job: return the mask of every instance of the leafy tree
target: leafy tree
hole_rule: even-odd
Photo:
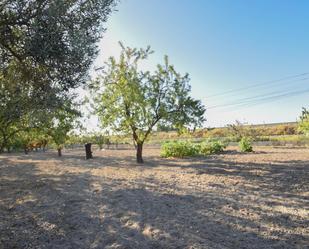
[[[25,154],[28,154],[29,150],[33,150],[33,149],[37,150],[38,148],[43,149],[44,152],[49,139],[47,134],[45,133],[44,129],[38,128],[32,128],[34,129],[29,129],[18,132],[17,136],[14,136],[14,138],[12,142],[12,146],[15,150],[23,148],[22,149],[24,150]]]
[[[258,131],[254,126],[250,125],[246,125],[237,120],[236,120],[234,124],[231,124],[227,125],[228,132],[230,136],[234,137],[237,140],[235,141],[239,141],[244,137],[248,137],[252,139],[253,140],[255,140],[259,134]]]
[[[6,72],[5,76],[0,72],[0,151],[3,151],[3,147],[8,147],[10,139],[18,133],[24,131],[41,126],[45,119],[46,115],[58,107],[63,101],[58,97],[53,94],[53,90],[49,88],[48,93],[33,90],[33,86],[22,80],[22,76],[16,69],[16,65],[11,65]]]
[[[59,0],[55,1],[49,0],[5,0],[0,3],[0,71],[4,71],[13,63],[17,63],[18,67],[16,68],[26,79],[40,79],[36,76],[47,78],[49,82],[65,90],[75,87],[86,80],[87,72],[92,62],[98,51],[96,43],[101,37],[103,29],[102,23],[106,21],[115,0],[95,0],[91,1],[85,0]]]
[[[76,125],[75,120],[76,122],[77,117],[81,114],[70,106],[66,106],[66,108],[60,109],[58,110],[50,117],[48,130],[47,133],[52,139],[56,145],[57,146],[58,156],[62,156],[62,149],[66,141],[69,137],[68,134]]]
[[[243,125],[240,121],[236,120],[234,124],[228,124],[227,126],[228,130],[231,135],[232,136],[236,138],[236,140],[240,141],[243,136],[244,138],[245,134],[245,130],[244,123]]]
[[[308,110],[305,108],[303,108],[302,113],[300,117],[300,120],[298,126],[299,131],[300,131],[305,134],[309,135],[309,110]]]
[[[86,82],[89,68],[98,51],[97,42],[102,37],[103,25],[114,6],[115,0],[6,0],[1,0],[0,5],[0,152],[7,145],[10,139],[19,132],[25,130],[30,117],[31,123],[36,122],[38,117],[45,119],[43,112],[51,113],[60,108],[64,102],[72,99],[69,89],[75,88]]]
[[[174,127],[169,126],[165,124],[162,122],[158,122],[157,127],[157,131],[160,132],[162,131],[163,132],[177,131],[178,130]]]
[[[90,88],[93,99],[93,105],[95,112],[100,118],[102,126],[115,132],[120,131],[125,134],[131,134],[136,144],[136,157],[138,163],[143,163],[142,152],[143,144],[159,121],[161,121],[170,126],[181,127],[191,125],[198,126],[203,123],[205,109],[200,100],[195,100],[189,96],[190,91],[189,78],[188,74],[183,76],[175,71],[174,67],[170,64],[166,55],[163,65],[158,65],[156,71],[152,73],[139,70],[139,63],[147,58],[152,52],[149,47],[146,49],[140,49],[125,47],[120,43],[122,50],[119,60],[111,57],[106,64],[106,68],[102,75],[95,80],[90,84]]]
[[[104,149],[103,148],[103,145],[108,143],[109,140],[108,137],[98,133],[99,134],[94,134],[92,138],[93,143],[97,144],[98,145],[100,150]]]

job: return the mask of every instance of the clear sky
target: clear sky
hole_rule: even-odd
[[[155,52],[149,61],[150,68],[161,62],[165,54],[169,55],[171,62],[177,70],[183,73],[188,72],[191,78],[192,94],[195,98],[201,99],[208,109],[206,113],[207,122],[204,126],[223,126],[237,120],[249,123],[261,123],[295,121],[300,114],[302,106],[309,106],[309,1],[302,0],[193,0],[122,0],[117,7],[118,11],[113,13],[106,25],[107,29],[99,46],[101,51],[95,63],[96,67],[102,66],[107,57],[119,55],[119,48],[118,41],[123,41],[127,46],[136,47],[145,47],[149,44]],[[239,88],[240,90],[218,95]]]

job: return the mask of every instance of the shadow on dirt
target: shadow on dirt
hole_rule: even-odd
[[[153,179],[129,184],[124,180],[111,180],[101,176],[95,176],[88,173],[43,174],[35,167],[38,161],[51,160],[32,156],[27,161],[19,162],[24,156],[17,157],[17,161],[1,157],[0,170],[0,248],[139,248],[262,248],[305,248],[305,243],[308,238],[296,233],[286,233],[285,229],[306,226],[304,221],[277,211],[268,212],[275,206],[284,206],[288,208],[306,208],[307,201],[297,193],[299,187],[308,187],[308,161],[292,161],[269,165],[252,163],[247,164],[228,162],[215,157],[204,159],[187,159],[181,166],[177,160],[160,160],[155,157],[148,157],[144,166],[135,164],[134,156],[109,158],[95,158],[85,164],[84,158],[79,155],[68,155],[61,158],[52,158],[57,162],[62,163],[67,167],[97,168],[102,167],[126,167],[129,163],[131,168],[146,167],[156,168],[158,164],[167,170],[172,170],[176,167],[197,175],[205,174],[209,175],[238,177],[250,182],[249,186],[227,186],[223,183],[212,183],[213,190],[188,194],[174,194],[164,193],[157,188],[161,184]],[[269,229],[270,224],[280,227],[284,230],[274,229],[271,236],[266,236],[265,231]],[[235,191],[227,196],[220,193],[232,187]],[[232,210],[248,212],[247,216],[238,216]],[[259,214],[259,221],[253,221],[249,215]],[[177,185],[167,187],[177,189]]]

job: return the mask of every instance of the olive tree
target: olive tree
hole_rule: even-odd
[[[190,97],[190,91],[189,78],[188,74],[182,75],[175,70],[173,65],[170,64],[166,55],[163,65],[158,65],[155,72],[144,71],[139,69],[140,63],[147,58],[152,52],[150,48],[144,49],[140,49],[125,47],[120,43],[122,50],[120,57],[117,61],[113,56],[108,61],[102,74],[89,85],[92,99],[92,104],[94,111],[99,117],[102,125],[105,129],[126,134],[131,134],[136,145],[136,158],[138,163],[143,163],[142,152],[144,143],[159,121],[178,127],[191,126],[200,126],[203,122],[205,109],[201,102]]]
[[[13,63],[19,64],[17,70],[23,74],[24,78],[37,80],[41,77],[47,78],[51,84],[65,90],[78,86],[81,83],[85,82],[88,70],[92,62],[98,51],[96,43],[102,36],[103,27],[102,24],[106,21],[109,14],[115,1],[113,0],[95,0],[91,1],[85,0],[59,0],[55,1],[51,0],[5,0],[0,2],[0,70],[4,71]]]
[[[23,75],[16,69],[17,65],[12,65],[6,69],[5,76],[0,70],[0,153],[5,147],[9,147],[9,141],[20,132],[25,132],[34,128],[41,127],[44,123],[47,115],[63,105],[64,99],[55,92],[53,88],[48,87],[41,91],[34,90],[34,87],[27,81],[23,81]]]
[[[31,118],[31,122],[38,113],[42,112],[51,113],[62,107],[63,102],[71,99],[71,89],[82,85],[88,80],[88,72],[92,62],[98,53],[97,43],[102,36],[104,29],[103,25],[111,12],[117,0],[23,0],[0,0],[0,153],[15,134],[28,128],[23,121],[27,117]]]

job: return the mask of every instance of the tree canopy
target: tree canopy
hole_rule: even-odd
[[[73,128],[77,126],[75,123],[76,119],[80,116],[80,113],[70,106],[70,102],[63,108],[59,109],[50,116],[48,121],[48,125],[46,133],[50,136],[56,145],[57,146],[58,154],[60,157],[62,155],[61,151],[68,137],[68,132],[72,130]]]
[[[115,0],[96,0],[92,1],[84,0],[59,0],[55,1],[47,0],[13,0],[8,1],[4,0],[0,5],[0,70],[5,77],[6,71],[13,63],[19,65],[14,69],[21,72],[23,76],[34,83],[38,79],[40,83],[42,78],[64,90],[78,86],[86,80],[88,70],[92,62],[98,51],[96,43],[102,36],[103,27],[102,23],[106,21]]]
[[[189,95],[191,88],[189,84],[190,79],[188,74],[182,75],[175,70],[173,65],[170,64],[167,55],[164,59],[163,65],[158,65],[156,71],[152,73],[147,71],[146,72],[139,69],[139,63],[147,58],[152,52],[150,48],[140,49],[126,47],[120,43],[122,50],[119,60],[111,57],[106,64],[104,72],[95,80],[90,85],[95,113],[100,117],[101,123],[104,128],[131,134],[136,145],[137,149],[137,162],[142,163],[142,148],[145,141],[153,129],[159,122],[178,127],[191,126],[200,126],[204,121],[205,109],[200,100],[195,100]]]
[[[46,116],[55,112],[74,97],[70,90],[79,86],[86,82],[91,64],[98,52],[97,43],[102,36],[104,29],[103,25],[115,4],[115,0],[55,0],[2,0],[0,4],[0,134],[0,152],[14,134],[27,128],[36,127],[39,123],[45,121]]]

